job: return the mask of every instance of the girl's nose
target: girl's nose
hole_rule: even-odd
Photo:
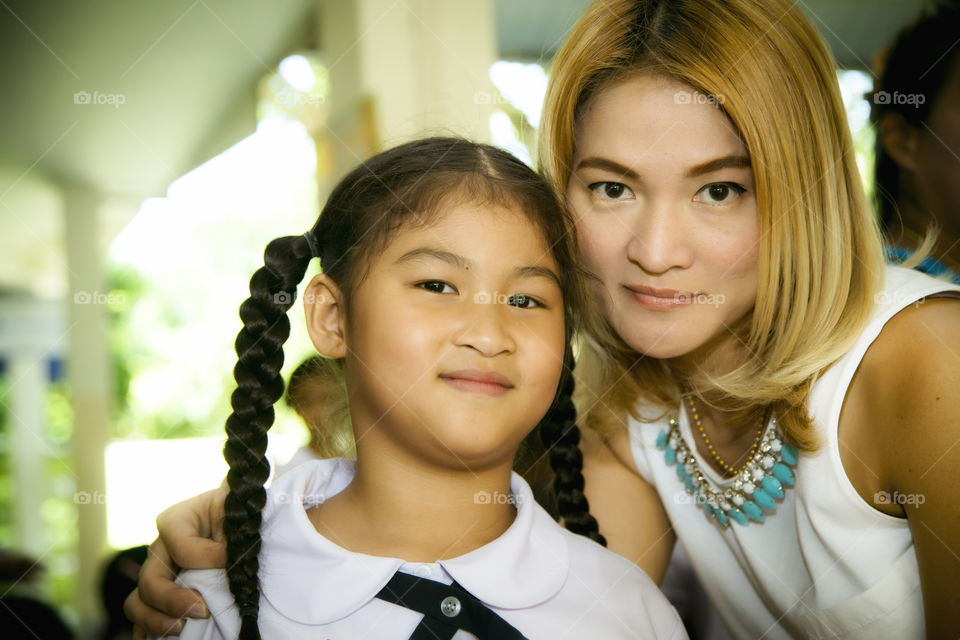
[[[492,294],[478,294],[464,304],[463,325],[455,335],[455,343],[459,346],[465,346],[474,349],[486,357],[492,357],[504,353],[511,353],[517,348],[509,326],[511,322],[511,310],[508,304],[508,296],[498,293]]]

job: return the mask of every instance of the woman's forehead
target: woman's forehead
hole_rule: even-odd
[[[693,167],[720,157],[749,155],[733,124],[719,105],[720,96],[710,96],[674,79],[656,75],[641,74],[622,79],[599,90],[584,108],[576,122],[576,157],[578,162],[586,157],[598,156],[630,166],[667,163]]]

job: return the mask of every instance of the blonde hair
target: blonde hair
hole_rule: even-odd
[[[319,458],[346,457],[356,459],[355,443],[342,367],[337,360],[314,355],[302,362],[292,373],[288,384],[286,396],[287,404],[296,411],[307,427],[310,435],[309,448]]]
[[[555,188],[565,194],[574,154],[577,119],[586,102],[605,88],[638,72],[667,76],[715,99],[741,136],[751,158],[760,232],[758,296],[740,336],[750,357],[725,374],[671,370],[667,363],[635,353],[605,321],[589,328],[581,346],[581,377],[586,426],[603,429],[637,411],[638,398],[660,406],[677,406],[680,383],[718,408],[734,412],[745,424],[773,410],[788,438],[809,451],[818,445],[805,405],[814,379],[849,349],[867,321],[883,279],[883,259],[879,233],[861,184],[832,57],[814,27],[786,0],[598,0],[588,8],[555,58],[545,104],[540,154],[541,164]]]

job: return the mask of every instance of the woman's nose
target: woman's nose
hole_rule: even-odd
[[[631,228],[632,238],[628,241],[627,252],[628,259],[647,273],[655,275],[664,273],[675,268],[684,268],[690,266],[693,256],[691,245],[692,239],[675,208],[665,203],[653,202],[639,213]]]

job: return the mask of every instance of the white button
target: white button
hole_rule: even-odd
[[[442,600],[440,607],[443,614],[448,617],[455,617],[461,612],[461,604],[458,598],[452,596],[448,596]]]

